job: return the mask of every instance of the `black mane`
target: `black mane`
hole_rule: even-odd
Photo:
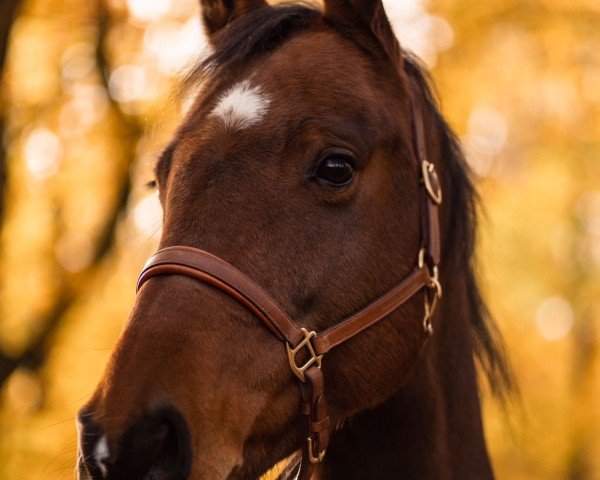
[[[490,389],[504,405],[510,396],[518,393],[518,388],[506,350],[503,339],[482,297],[476,277],[475,256],[475,248],[477,236],[479,197],[472,180],[473,175],[466,161],[458,139],[441,114],[430,74],[420,60],[409,52],[403,51],[404,69],[420,86],[429,111],[441,132],[442,146],[441,154],[449,171],[452,186],[451,207],[453,224],[448,238],[446,259],[450,256],[450,252],[458,256],[457,260],[466,274],[468,298],[474,337],[474,355],[486,375]]]
[[[492,392],[504,404],[512,394],[517,393],[517,387],[505,349],[502,337],[483,300],[477,283],[474,262],[474,253],[477,234],[478,195],[472,181],[472,175],[463,155],[458,139],[441,114],[434,92],[431,78],[422,63],[411,53],[403,51],[405,73],[413,78],[420,87],[428,109],[441,133],[443,158],[449,171],[453,191],[450,197],[453,223],[447,243],[447,258],[458,255],[457,261],[466,273],[469,308],[471,313],[474,342],[474,355],[486,376]],[[212,39],[214,50],[194,67],[186,77],[184,87],[190,87],[211,73],[247,64],[266,53],[275,50],[296,33],[306,30],[322,16],[321,11],[307,4],[295,3],[273,7],[265,6],[248,13],[219,31]]]
[[[189,71],[184,81],[184,88],[187,89],[217,70],[221,70],[247,64],[258,57],[279,47],[295,33],[305,30],[316,22],[323,13],[309,4],[295,3],[293,4],[281,4],[275,7],[269,6],[260,7],[245,14],[239,19],[232,22],[214,35],[211,39],[214,49]]]

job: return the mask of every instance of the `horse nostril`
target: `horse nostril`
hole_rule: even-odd
[[[81,439],[81,448],[79,472],[79,479],[108,480],[185,480],[190,474],[192,459],[191,445],[187,425],[181,414],[173,408],[164,408],[153,413],[145,415],[134,422],[118,442],[116,455],[111,455],[106,446],[106,437],[102,435],[99,428],[92,424],[85,424],[80,433]]]
[[[185,480],[190,474],[192,454],[191,447],[187,425],[181,414],[173,408],[164,408],[151,414],[147,414],[135,422],[125,434],[121,440],[117,459],[114,464],[115,478],[121,478],[131,480],[140,480],[148,478],[170,480]]]

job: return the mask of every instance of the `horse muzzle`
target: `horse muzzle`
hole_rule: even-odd
[[[114,451],[111,451],[107,437],[97,422],[85,411],[80,413],[78,418],[79,448],[76,472],[79,480],[185,480],[190,476],[192,461],[192,450],[188,427],[182,415],[172,407],[166,407],[154,412],[146,414],[136,420],[115,443]]]

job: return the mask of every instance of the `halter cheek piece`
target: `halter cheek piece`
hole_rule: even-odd
[[[297,325],[262,288],[243,273],[225,261],[209,253],[192,247],[182,246],[167,247],[159,251],[148,260],[139,278],[137,286],[138,291],[151,277],[169,274],[183,275],[211,285],[234,298],[265,323],[276,337],[285,343],[289,363],[293,373],[300,381],[302,402],[301,413],[306,419],[306,442],[303,448],[300,469],[296,477],[300,480],[309,480],[316,465],[323,460],[329,440],[329,421],[324,394],[324,380],[321,365],[324,354],[386,317],[419,292],[424,291],[424,312],[423,325],[427,336],[432,333],[432,317],[442,290],[438,277],[438,266],[440,258],[440,240],[438,208],[442,201],[442,193],[434,164],[427,161],[423,117],[418,97],[418,88],[411,79],[409,91],[413,115],[415,152],[419,163],[421,218],[421,247],[414,270],[397,285],[352,315],[321,332],[310,331]]]

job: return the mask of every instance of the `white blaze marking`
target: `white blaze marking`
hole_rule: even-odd
[[[96,446],[95,450],[94,455],[95,460],[104,478],[107,475],[108,471],[105,463],[109,458],[110,455],[107,442],[106,436],[103,436],[100,440]]]
[[[261,120],[264,116],[270,103],[268,96],[263,93],[261,88],[256,86],[252,86],[248,80],[244,80],[231,88],[222,96],[211,114],[218,117],[228,126],[234,128],[245,128]]]

